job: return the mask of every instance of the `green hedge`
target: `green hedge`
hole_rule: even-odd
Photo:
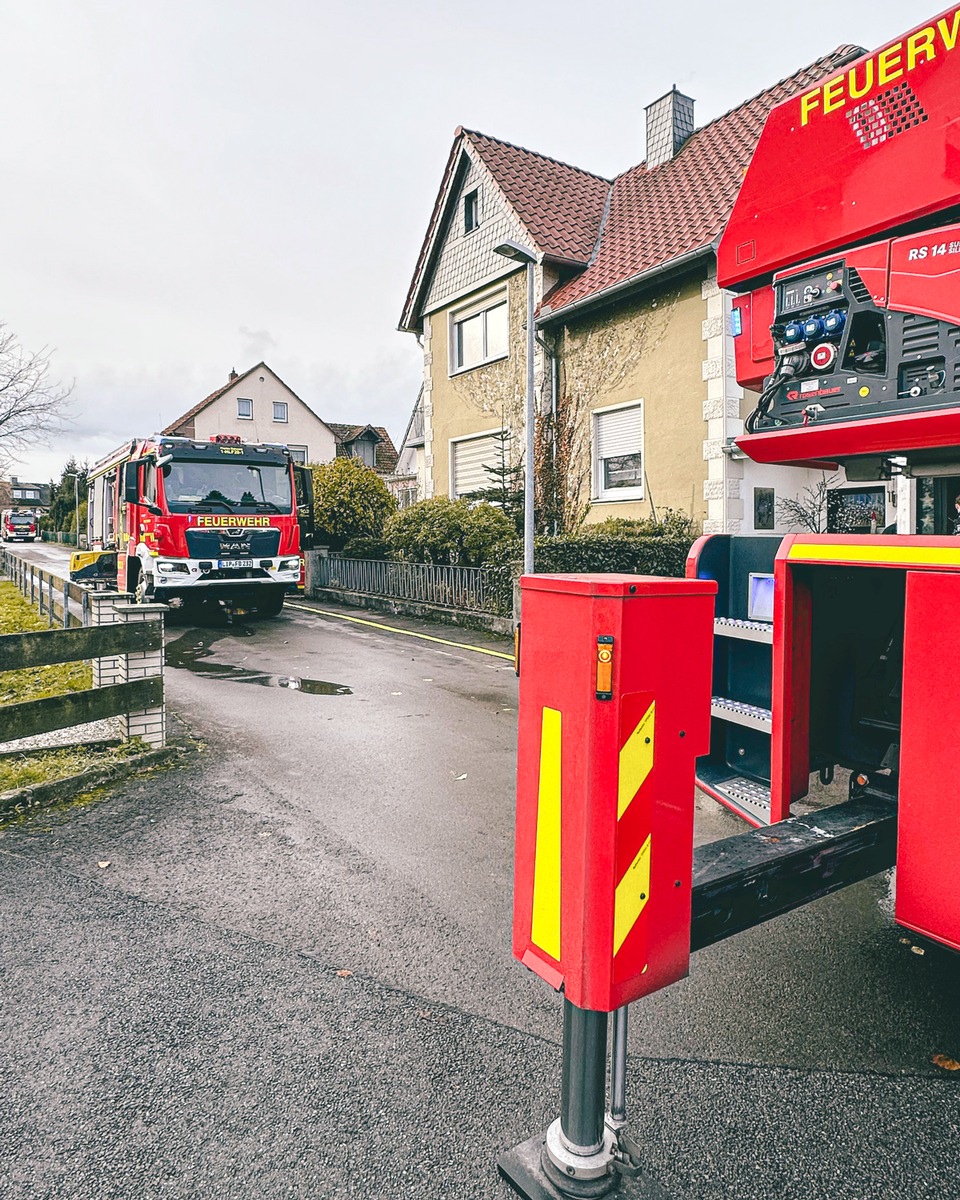
[[[534,562],[537,573],[625,573],[680,577],[684,575],[686,557],[692,543],[691,539],[660,536],[632,537],[580,533],[575,535],[555,537],[540,537],[535,540]],[[511,564],[516,571],[523,558],[516,556]]]

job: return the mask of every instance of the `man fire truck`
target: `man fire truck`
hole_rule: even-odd
[[[239,436],[222,434],[205,441],[161,435],[128,442],[96,464],[90,472],[88,511],[89,550],[71,556],[71,579],[105,579],[140,602],[157,601],[177,606],[212,601],[236,611],[255,609],[262,615],[276,615],[282,609],[285,593],[297,589],[301,576],[301,521],[308,521],[313,506],[310,469],[294,463],[287,447],[277,444],[244,442]]]
[[[0,537],[4,542],[19,541],[34,541],[40,536],[39,527],[39,519],[33,511],[5,510],[0,514]]]

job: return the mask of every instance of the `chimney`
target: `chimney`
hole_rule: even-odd
[[[231,382],[238,378],[238,374],[234,368],[230,372],[228,378]]]
[[[674,85],[671,91],[646,107],[646,165],[648,169],[665,163],[675,156],[694,129],[694,100],[680,93]]]

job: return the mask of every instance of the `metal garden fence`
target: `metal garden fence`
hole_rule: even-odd
[[[332,555],[318,557],[314,583],[318,587],[423,603],[464,611],[508,617],[512,614],[513,595],[511,573],[506,569],[491,567],[470,567],[344,558]]]

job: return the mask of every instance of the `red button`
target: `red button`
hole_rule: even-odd
[[[814,348],[811,353],[811,363],[815,370],[822,371],[828,370],[835,363],[837,356],[837,347],[832,343],[821,343]]]

